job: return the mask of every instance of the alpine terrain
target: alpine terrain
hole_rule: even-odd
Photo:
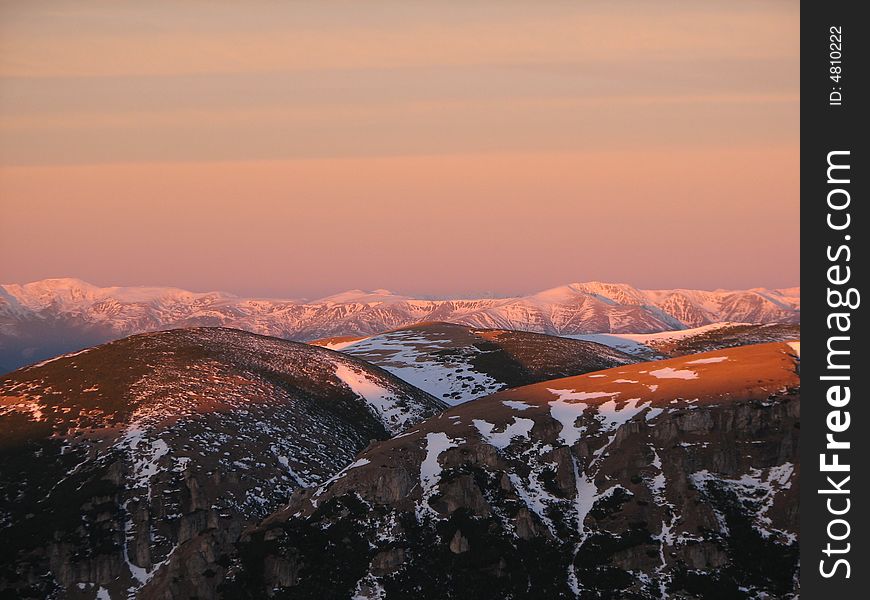
[[[330,350],[229,329],[203,328],[141,334],[16,371],[0,379],[0,588],[9,598],[125,598],[134,593],[140,598],[214,598],[233,545],[242,530],[284,505],[294,491],[324,484],[372,441],[385,439],[446,408],[440,401],[366,362]]]
[[[330,481],[295,495],[290,504],[245,532],[221,590],[227,598],[377,598],[381,599],[510,598],[658,599],[663,598],[797,598],[798,526],[799,346],[798,342],[752,345],[615,368],[504,391],[457,406],[365,451]]]

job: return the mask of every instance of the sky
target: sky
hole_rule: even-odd
[[[49,277],[77,277],[98,285],[170,285],[198,291],[219,290],[254,296],[315,298],[346,289],[387,289],[420,296],[517,295],[575,281],[624,281],[643,288],[739,288],[799,286],[799,13],[797,1],[540,2],[511,0],[456,3],[397,1],[200,2],[78,1],[47,3],[0,0],[0,283],[21,283]]]

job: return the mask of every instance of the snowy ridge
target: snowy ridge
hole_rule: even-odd
[[[370,335],[425,321],[447,321],[479,328],[506,329],[563,335],[598,333],[648,333],[699,327],[720,322],[765,323],[798,323],[800,315],[799,289],[727,291],[667,290],[642,291],[624,284],[584,283],[572,284],[521,297],[456,300],[419,300],[380,289],[373,292],[354,290],[313,301],[243,298],[220,292],[196,293],[174,288],[98,287],[76,279],[49,279],[22,285],[10,284],[0,286],[0,329],[9,347],[20,353],[0,358],[12,368],[53,355],[140,332],[191,326],[224,326],[294,340],[310,340],[335,336]],[[71,341],[67,347],[51,347],[44,331],[47,323],[69,329]]]

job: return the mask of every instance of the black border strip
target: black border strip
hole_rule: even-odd
[[[865,215],[867,167],[865,112],[870,111],[866,95],[867,49],[870,25],[858,16],[865,4],[844,1],[801,3],[801,275],[803,291],[801,367],[802,397],[800,496],[801,596],[807,600],[826,599],[846,600],[870,597],[870,564],[866,550],[870,543],[867,526],[870,448],[870,407],[865,377],[866,346],[870,344],[862,307],[835,307],[838,291],[845,295],[850,287],[863,293],[866,276],[866,244],[863,234],[869,230]],[[840,429],[848,410],[849,428],[833,434],[836,441],[849,442],[850,449],[826,449],[830,414],[832,426]],[[831,464],[836,453],[841,464],[849,464],[849,471],[821,471],[820,454]],[[828,390],[835,385],[850,386],[850,402],[841,402],[845,393],[841,388],[829,403]],[[830,357],[828,347],[831,336],[843,336],[831,342],[834,348],[851,352]],[[839,165],[849,164],[850,169],[835,169],[828,174],[829,159]],[[822,380],[824,375],[849,376],[849,380]],[[849,368],[829,369],[829,358],[840,365],[849,364]],[[849,494],[824,492],[837,486],[849,490]],[[831,313],[848,313],[849,317],[830,318]],[[850,511],[838,516],[830,513],[848,507]],[[845,225],[848,212],[849,226],[839,230],[831,228]],[[833,205],[844,207],[836,210],[829,207],[828,194]],[[848,282],[832,283],[831,278],[841,281],[849,274]],[[848,332],[836,329],[849,324]]]

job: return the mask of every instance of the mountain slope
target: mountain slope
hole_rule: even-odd
[[[312,301],[241,298],[222,293],[193,293],[172,288],[100,288],[75,279],[53,279],[22,285],[13,284],[0,286],[0,368],[10,369],[64,352],[144,331],[193,326],[226,326],[287,339],[310,340],[334,336],[366,336],[427,321],[453,322],[477,328],[518,330],[561,335],[589,333],[647,333],[695,327],[718,322],[799,323],[800,306],[799,289],[728,291],[671,290],[643,291],[624,284],[589,283],[568,285],[526,296],[513,298],[454,300],[422,300],[394,294],[386,290],[367,292],[356,290]]]
[[[183,330],[138,335],[17,371],[0,379],[0,533],[0,589],[14,590],[17,598],[73,595],[87,599],[106,593],[117,599],[157,581],[164,592],[176,581],[190,591],[207,595],[220,580],[220,558],[244,527],[284,504],[295,489],[326,482],[373,439],[383,439],[444,408],[440,402],[376,367],[330,350],[233,330],[215,328]]]
[[[797,344],[776,343],[742,347],[650,363],[641,363],[505,391],[458,406],[364,452],[331,482],[306,492],[246,534],[224,591],[227,598],[250,598],[266,592],[284,598],[594,598],[797,598],[797,535],[799,387]]]
[[[448,323],[424,323],[361,339],[334,338],[312,343],[336,349],[375,364],[453,406],[503,389],[561,377],[595,371],[633,362],[637,359],[601,344],[527,332],[479,329]]]

